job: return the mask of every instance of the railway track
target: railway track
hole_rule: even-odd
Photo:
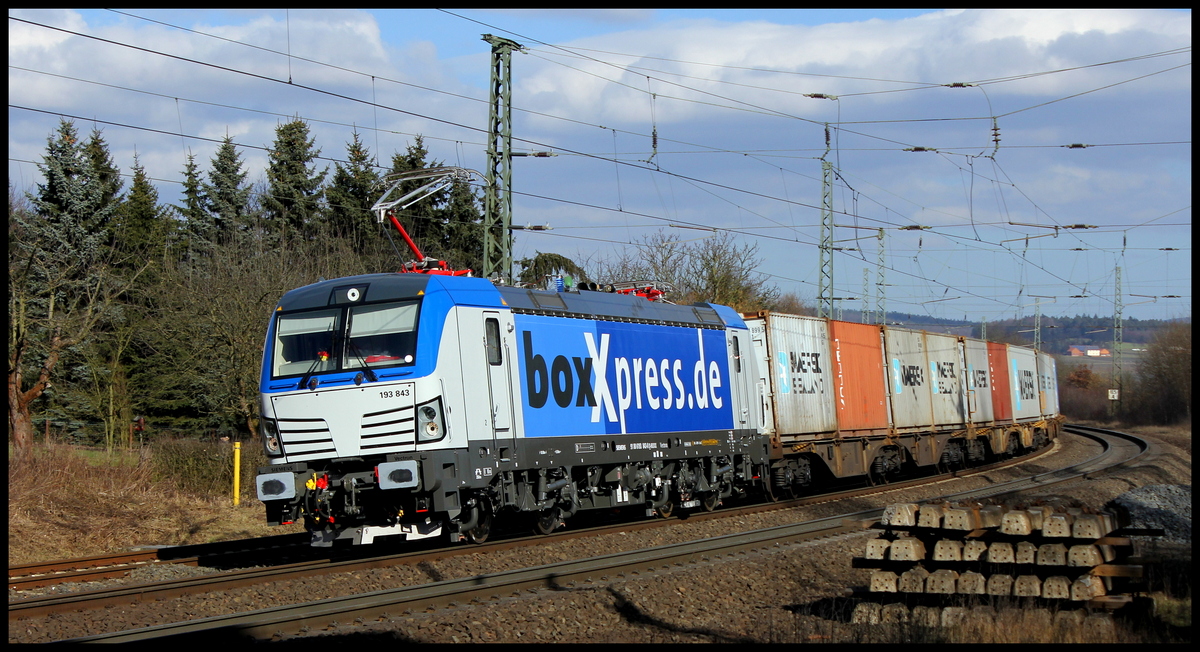
[[[820,520],[660,548],[653,551],[638,551],[460,580],[450,580],[361,596],[322,600],[318,605],[297,605],[80,639],[119,641],[203,633],[235,633],[239,636],[269,637],[333,622],[360,622],[401,613],[406,609],[434,607],[510,594],[515,591],[652,570],[738,552],[842,533],[861,528],[861,523],[877,519],[880,510],[871,510]],[[424,561],[486,551],[488,546],[507,547],[543,544],[551,539],[546,537],[527,537],[480,546],[405,553],[367,560],[300,564],[266,569],[253,569],[179,581],[10,602],[10,620],[69,609],[85,609],[95,605],[155,599],[199,591],[217,591],[276,579]],[[1123,462],[1145,450],[1145,443],[1125,435],[1078,429],[1074,431],[1105,443],[1102,452],[1091,460],[1067,469],[1043,473],[1030,478],[945,497],[951,500],[968,500],[1021,491],[1071,479]],[[812,504],[902,488],[924,480],[910,482],[720,512],[690,516],[694,519],[727,517],[757,511]],[[615,529],[627,531],[668,525],[667,521],[646,521],[565,533],[558,537],[593,536]],[[996,468],[992,466],[971,470],[978,474]],[[1032,458],[1026,457],[1012,462],[1027,462]]]
[[[478,546],[453,545],[439,552],[423,546],[406,545],[403,553],[361,559],[355,554],[368,551],[358,548],[336,560],[328,554],[329,549],[310,549],[308,534],[301,534],[110,555],[76,560],[64,560],[10,567],[9,590],[123,577],[142,566],[165,563],[232,568],[263,565],[268,568],[249,568],[201,578],[190,578],[69,593],[21,600],[19,610],[10,605],[10,619],[49,614],[64,608],[83,609],[241,587],[259,583],[325,573],[344,572],[450,558],[462,555],[488,552],[625,531],[629,532],[670,526],[679,520],[698,521],[733,518],[762,512],[808,506],[873,495],[942,480],[942,476],[930,476],[881,485],[844,490],[769,503],[736,507],[709,513],[699,512],[663,519],[618,522],[556,533],[551,536],[520,536],[496,537],[496,541]],[[1032,460],[1054,451],[1050,447],[1030,455],[955,472],[953,477],[964,478]],[[304,560],[284,564],[281,555],[299,557]]]
[[[255,559],[269,554],[277,560],[280,556],[308,550],[308,534],[302,533],[207,544],[156,548],[67,560],[59,560],[13,565],[8,568],[8,590],[26,590],[72,582],[86,582],[125,577],[138,568],[156,564],[174,564],[192,566],[234,567],[252,565]]]

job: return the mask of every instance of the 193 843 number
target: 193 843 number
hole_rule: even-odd
[[[380,397],[384,399],[402,398],[411,396],[411,391],[408,387],[396,390],[386,390],[380,392]]]

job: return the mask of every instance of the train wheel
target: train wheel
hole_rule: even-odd
[[[869,486],[875,487],[876,486],[885,485],[889,483],[886,472],[886,469],[879,463],[877,458],[877,463],[873,463],[867,474],[867,479]]]
[[[544,535],[548,535],[554,532],[563,523],[558,508],[553,508],[536,513],[534,521],[534,530],[537,534]]]
[[[475,544],[481,544],[486,542],[490,535],[493,517],[492,510],[489,505],[485,503],[476,508],[480,510],[479,519],[475,527],[468,530],[464,533],[468,541]]]
[[[710,512],[715,511],[720,503],[720,497],[719,492],[713,491],[705,494],[701,499],[701,505],[705,512]]]
[[[782,467],[774,470],[772,474],[771,479],[765,482],[768,494],[772,503],[782,500],[789,500],[795,497],[794,485],[795,477],[792,469],[788,467]]]
[[[676,504],[674,498],[668,498],[668,500],[662,505],[656,508],[656,511],[659,517],[666,519],[671,517],[674,512]]]

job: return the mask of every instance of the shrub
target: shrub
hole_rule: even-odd
[[[193,439],[172,439],[157,441],[153,448],[153,457],[156,480],[173,482],[180,490],[200,497],[217,497],[229,495],[232,491],[233,473],[233,444],[226,441],[204,441]],[[243,442],[240,460],[240,494],[245,497],[254,495],[254,479],[257,466],[265,464],[266,458],[257,442]]]

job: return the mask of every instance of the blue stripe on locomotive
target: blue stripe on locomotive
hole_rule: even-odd
[[[724,330],[548,317],[519,314],[515,316],[525,437],[542,437],[568,435],[631,434],[732,429],[733,408]]]

